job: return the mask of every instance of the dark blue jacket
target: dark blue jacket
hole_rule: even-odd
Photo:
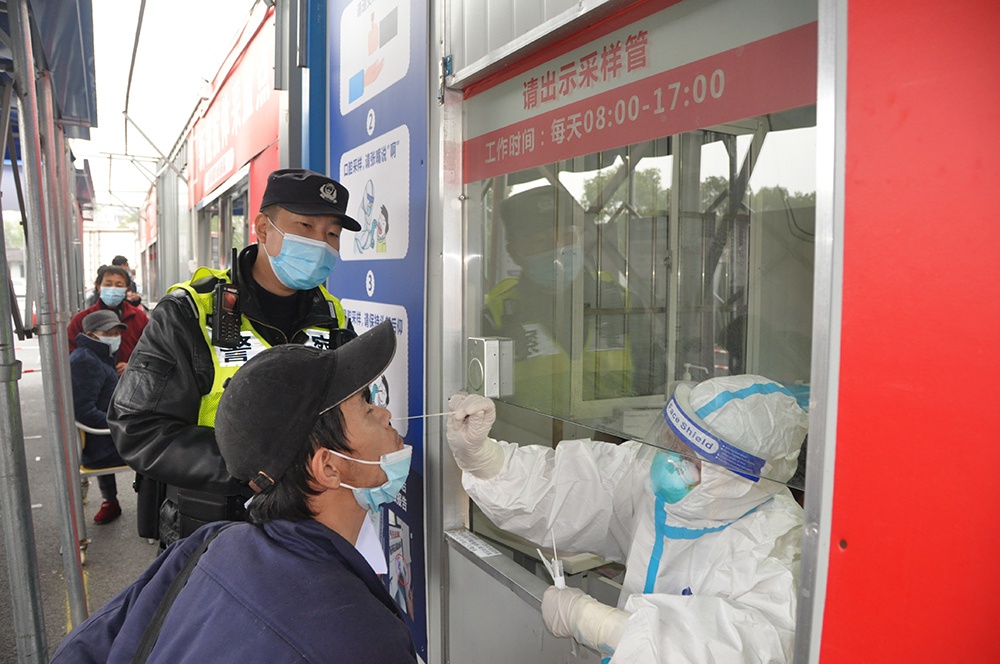
[[[187,662],[230,662],[388,664],[417,662],[410,635],[397,607],[374,572],[354,546],[316,520],[294,522],[281,520],[259,526],[243,523],[229,527],[210,543],[167,616],[148,664]],[[133,584],[69,634],[51,659],[52,664],[76,664],[89,662],[128,663],[163,595],[192,552],[212,533],[228,522],[215,522],[172,545]]]
[[[70,353],[70,362],[75,420],[91,428],[108,429],[107,413],[111,398],[118,381],[118,376],[115,370],[115,358],[107,345],[80,333],[76,339],[77,348]],[[117,452],[110,435],[103,436],[86,433],[86,444],[81,456],[82,465],[97,467],[107,467],[124,464]]]

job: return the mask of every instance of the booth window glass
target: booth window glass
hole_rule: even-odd
[[[219,256],[220,208],[218,200],[207,206],[199,212],[200,222],[200,265],[215,266],[219,264]]]
[[[779,382],[808,410],[811,362],[816,202],[816,6],[788,0],[684,0],[654,12],[609,19],[604,33],[549,43],[541,56],[467,93],[463,103],[463,161],[466,225],[465,327],[474,338],[467,346],[470,359],[477,348],[498,349],[496,377],[468,360],[468,389],[489,392],[498,409],[490,435],[499,440],[556,447],[563,441],[589,438],[618,444],[628,440],[661,447],[670,441],[650,432],[665,419],[665,405],[679,383],[752,373]],[[584,551],[566,566],[567,575],[587,574],[587,592],[607,605],[618,603],[625,568]],[[537,545],[495,526],[474,503],[469,512],[469,529],[496,541],[513,560],[547,580],[537,561]],[[807,447],[803,445],[797,473],[761,478],[786,483],[801,500]],[[568,479],[547,475],[556,487]],[[710,462],[734,462],[717,454]]]
[[[481,256],[467,305],[480,312],[479,335],[513,340],[513,389],[501,401],[498,435],[522,442],[555,443],[567,437],[593,435],[642,440],[676,382],[743,373],[758,373],[785,384],[807,404],[810,360],[815,203],[815,109],[810,106],[645,141],[478,181],[469,185],[471,228],[481,228],[481,237],[470,233],[470,254]]]

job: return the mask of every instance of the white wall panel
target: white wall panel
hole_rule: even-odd
[[[481,664],[499,662],[522,662],[534,664],[600,664],[601,656],[581,646],[574,647],[571,639],[554,637],[545,628],[539,607],[531,605],[509,588],[498,582],[452,547],[448,547],[450,579],[448,660],[454,664]]]
[[[541,46],[546,32],[537,29],[555,19],[561,19],[548,25],[553,29],[563,26],[571,20],[606,5],[624,4],[619,0],[470,0],[454,0],[449,5],[448,49],[453,58],[454,71],[460,71],[480,61],[496,59],[499,54],[506,54],[512,43],[518,42],[534,30]]]
[[[454,49],[453,56],[456,66],[460,62],[474,61],[485,56],[489,47],[489,16],[487,0],[463,0],[453,3],[453,6],[460,6],[462,30],[452,42]]]
[[[517,10],[517,0],[491,0],[488,4],[488,21],[489,32],[487,36],[489,42],[488,46],[490,53],[513,39],[515,35],[514,26],[514,16]]]
[[[522,0],[514,0],[516,9],[514,13],[515,17],[513,29],[514,29],[513,35],[522,35],[539,26],[549,17],[553,15],[549,2],[533,2]],[[560,11],[573,4],[571,1],[567,4],[565,0],[562,0],[560,4],[565,5]]]

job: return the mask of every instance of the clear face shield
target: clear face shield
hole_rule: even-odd
[[[668,433],[666,442],[673,449],[667,449],[659,453],[654,457],[650,471],[651,484],[654,494],[661,497],[668,503],[672,504],[677,502],[689,493],[701,483],[701,461],[690,456],[690,451],[682,451],[683,444]]]
[[[670,496],[682,493],[678,488],[682,482],[686,490],[681,497],[700,483],[703,463],[711,463],[723,467],[744,478],[757,482],[762,476],[765,460],[732,445],[710,431],[707,425],[691,412],[690,406],[683,407],[684,396],[675,394],[664,407],[647,434],[644,441],[665,451],[654,459],[652,478],[654,486],[671,503]]]

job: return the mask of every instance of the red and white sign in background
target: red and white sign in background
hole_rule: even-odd
[[[196,203],[246,164],[255,156],[278,140],[278,97],[274,90],[274,39],[275,21],[272,9],[228,71],[220,72],[216,79],[217,93],[208,108],[194,126],[190,152],[191,202]]]

